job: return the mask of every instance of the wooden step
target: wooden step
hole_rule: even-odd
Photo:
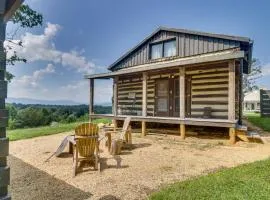
[[[251,142],[260,143],[264,143],[262,144],[266,143],[263,138],[261,138],[259,134],[257,132],[253,131],[248,131],[246,126],[238,126],[236,129],[236,137],[237,137],[241,140],[245,142]]]

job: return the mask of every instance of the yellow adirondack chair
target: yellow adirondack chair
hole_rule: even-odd
[[[116,128],[115,131],[107,131],[106,128],[104,129],[105,133],[105,135],[107,138],[107,144],[109,152],[113,155],[116,155],[121,153],[121,150],[124,145],[128,145],[130,148],[130,146],[132,143],[131,127],[130,126],[131,117],[127,117],[126,119],[125,117],[124,123],[122,128]],[[112,134],[116,134],[116,138],[112,140]]]
[[[75,128],[75,136],[74,140],[75,140],[73,151],[73,176],[76,176],[77,173],[78,163],[82,161],[89,161],[90,164],[92,164],[95,170],[100,170],[99,148],[99,137],[98,133],[99,129],[97,125],[95,124],[89,123],[85,123],[80,125]]]

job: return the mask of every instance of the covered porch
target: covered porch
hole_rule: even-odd
[[[180,135],[183,140],[186,135],[185,129],[186,125],[218,127],[224,127],[229,128],[230,142],[234,144],[236,135],[235,130],[238,124],[238,119],[241,119],[241,83],[240,79],[242,72],[242,65],[244,57],[244,52],[240,51],[231,50],[204,55],[194,56],[156,63],[151,63],[137,66],[108,73],[91,75],[84,76],[90,80],[90,95],[89,114],[90,120],[94,118],[111,118],[114,122],[117,120],[123,120],[128,116],[132,116],[132,121],[141,122],[142,126],[142,136],[146,135],[147,122],[156,123],[179,124]],[[93,110],[94,100],[94,79],[108,79],[113,78],[113,104],[112,114],[95,114]]]

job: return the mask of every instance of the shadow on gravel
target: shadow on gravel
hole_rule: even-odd
[[[11,169],[11,184],[9,188],[13,200],[56,200],[63,200],[86,199],[91,198],[92,194],[83,191],[77,188],[72,186],[61,180],[57,179],[50,175],[32,166],[13,156],[9,156],[8,162]]]

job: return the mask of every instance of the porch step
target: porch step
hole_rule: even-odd
[[[263,143],[263,144],[267,142],[256,132],[254,131],[248,131],[246,126],[238,126],[236,129],[236,136],[241,140],[245,142],[252,142],[259,143]]]

